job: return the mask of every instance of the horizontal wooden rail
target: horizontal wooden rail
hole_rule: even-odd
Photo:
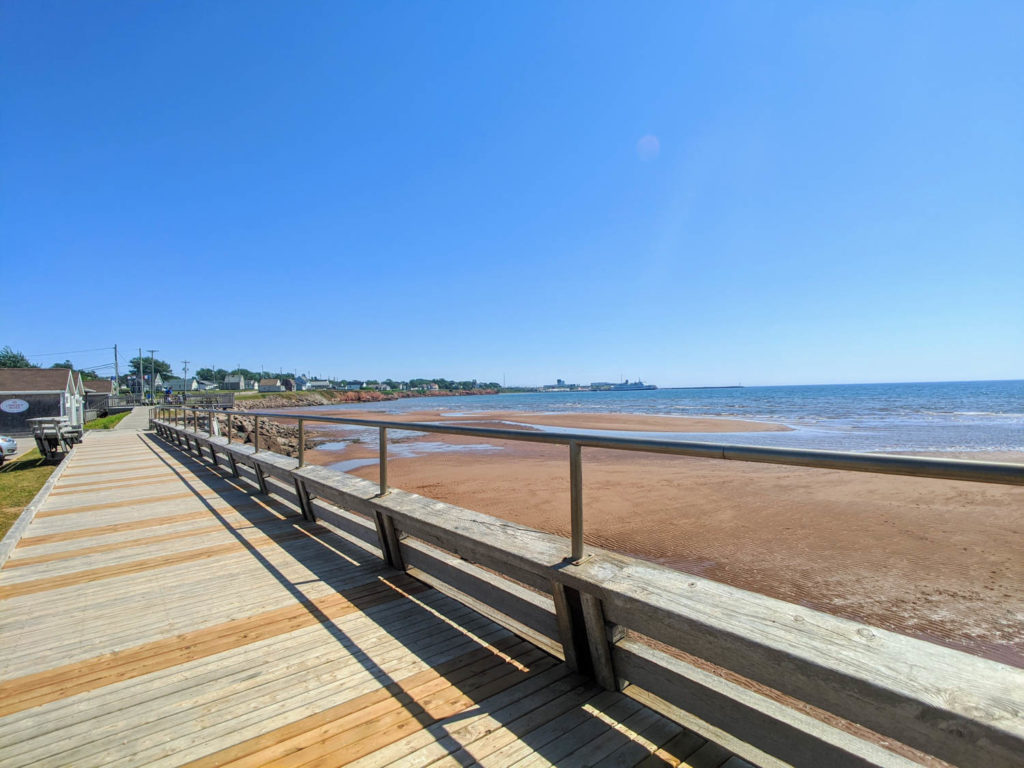
[[[321,467],[299,467],[298,461],[157,419],[157,432],[208,461],[219,453],[230,467],[245,466],[264,490],[288,489],[286,497],[298,498],[300,508],[376,544],[373,549],[397,567],[417,569],[520,625],[524,632],[559,644],[566,660],[610,687],[636,686],[693,715],[694,727],[729,732],[758,752],[795,765],[906,765],[902,758],[743,687],[735,686],[624,636],[627,628],[955,765],[983,768],[1019,768],[1024,750],[1024,670],[697,577],[634,558],[597,549],[581,562],[567,561],[565,538],[395,489],[382,496],[376,483]],[[536,594],[495,574],[536,589]]]

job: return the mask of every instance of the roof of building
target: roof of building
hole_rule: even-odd
[[[230,374],[225,377],[225,382],[238,382],[244,380],[244,376],[240,374]]]
[[[55,392],[62,391],[75,386],[71,376],[73,371],[64,368],[52,369],[26,368],[0,368],[0,392],[26,393],[31,392]]]
[[[281,385],[281,380],[276,378],[270,379],[260,379],[259,384],[260,386],[269,385]]]
[[[84,384],[86,390],[105,394],[112,394],[114,391],[114,383],[108,379],[100,378],[93,380],[85,381]]]

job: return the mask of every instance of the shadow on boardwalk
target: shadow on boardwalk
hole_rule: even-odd
[[[727,752],[661,717],[622,694],[603,691],[554,658],[449,598],[426,600],[433,590],[405,574],[389,568],[375,555],[320,525],[302,520],[294,490],[268,477],[275,498],[260,495],[253,485],[148,433],[139,437],[238,543],[293,596],[296,602],[379,683],[380,688],[197,761],[194,765],[220,765],[244,758],[299,766],[318,759],[334,765],[365,759],[367,765],[426,764],[446,755],[453,766],[481,761],[493,765],[510,765],[530,756],[544,763],[563,765],[669,765],[700,749],[710,767],[730,759]],[[396,679],[375,660],[375,648],[348,634],[335,621],[340,600],[371,618],[385,634],[421,662],[419,671]],[[249,526],[273,539],[275,546],[309,570],[309,581],[294,581],[217,509],[217,500],[230,502]],[[332,589],[334,597],[310,599],[301,588],[318,581]],[[261,500],[265,509],[239,503],[239,491]],[[194,474],[187,477],[162,454],[167,451]],[[650,753],[662,746],[661,757]]]

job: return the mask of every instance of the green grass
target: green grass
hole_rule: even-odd
[[[125,412],[110,415],[87,422],[83,425],[85,430],[105,429],[111,429],[131,412],[126,410]]]
[[[4,535],[53,472],[57,464],[42,457],[37,450],[33,449],[17,460],[4,463],[0,468],[0,536]]]
[[[264,399],[272,397],[280,397],[284,399],[294,399],[318,393],[318,391],[294,391],[272,392],[236,392],[235,397],[236,400],[243,400]]]

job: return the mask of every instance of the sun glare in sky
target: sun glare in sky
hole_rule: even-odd
[[[650,161],[656,158],[660,152],[660,142],[657,136],[649,134],[642,137],[637,143],[637,153],[640,158],[645,161]]]

